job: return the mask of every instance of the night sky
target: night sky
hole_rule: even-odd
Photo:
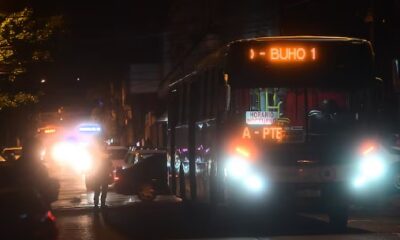
[[[61,67],[65,66],[64,75],[72,78],[79,75],[82,79],[88,79],[89,81],[102,80],[112,77],[116,74],[120,74],[120,68],[128,69],[126,64],[137,62],[156,62],[160,60],[160,44],[157,37],[161,34],[163,26],[161,23],[166,14],[165,8],[155,7],[147,1],[121,1],[117,0],[104,3],[99,0],[96,4],[84,1],[79,2],[67,1],[57,1],[57,5],[52,8],[46,6],[52,13],[59,12],[65,16],[67,32],[59,44],[58,62]],[[143,48],[148,49],[143,52]]]
[[[26,6],[32,6],[39,15],[63,15],[65,20],[65,32],[57,42],[58,49],[54,53],[54,62],[46,65],[38,70],[37,78],[46,78],[48,82],[48,87],[53,96],[67,96],[72,99],[77,95],[83,95],[85,90],[112,81],[127,80],[130,63],[161,63],[161,45],[162,35],[171,13],[172,0],[151,1],[139,0],[114,0],[110,1],[60,0],[55,1],[43,0],[2,0],[0,4],[0,10],[8,12],[18,10]],[[336,34],[369,38],[369,25],[365,23],[365,16],[370,3],[362,0],[344,1],[318,1],[286,0],[281,2],[281,16],[280,23],[284,30],[281,34],[322,34],[327,35]],[[375,1],[378,8],[377,14],[384,16],[376,19],[380,30],[398,25],[387,25],[399,12],[379,7],[380,1]],[[381,43],[377,41],[376,50],[381,46],[387,46],[389,37],[381,37],[385,42]],[[395,2],[400,6],[399,0],[387,0],[391,2]],[[390,36],[400,31],[389,31]],[[378,36],[384,36],[383,33],[377,31]],[[394,39],[392,44],[398,46]],[[230,1],[219,1],[225,4]],[[224,4],[221,9],[226,9]],[[378,51],[382,56],[383,51]],[[78,77],[80,82],[75,82]],[[233,1],[230,5],[235,6]]]

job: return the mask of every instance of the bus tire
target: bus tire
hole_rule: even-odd
[[[347,229],[348,217],[348,208],[347,204],[342,203],[335,206],[331,206],[329,210],[328,217],[329,215],[329,224],[333,230],[337,231],[342,232],[346,230]]]

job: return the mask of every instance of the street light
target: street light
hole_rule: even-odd
[[[46,79],[42,78],[44,79],[41,79],[40,83],[43,83],[41,84],[46,83]]]

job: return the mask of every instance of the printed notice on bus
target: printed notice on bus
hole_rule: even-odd
[[[277,112],[265,111],[246,111],[246,124],[251,125],[270,125],[274,123],[274,120],[278,118],[278,114]]]

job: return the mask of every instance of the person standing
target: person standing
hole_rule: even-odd
[[[101,208],[103,208],[107,207],[106,203],[106,199],[108,190],[108,186],[111,169],[112,164],[108,156],[107,154],[106,156],[106,151],[105,146],[103,150],[104,151],[100,151],[95,162],[93,178],[94,201],[94,208],[97,209],[99,204],[99,197],[101,201]]]

